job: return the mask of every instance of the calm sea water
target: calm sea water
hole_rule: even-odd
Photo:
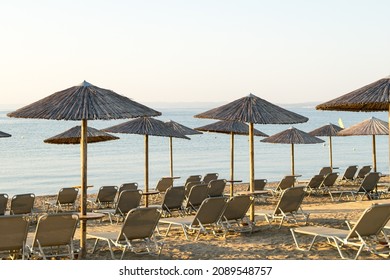
[[[60,188],[80,184],[80,145],[59,145],[47,144],[42,141],[81,123],[76,121],[61,121],[8,118],[5,114],[19,108],[8,108],[0,112],[0,131],[8,133],[13,137],[0,139],[1,152],[0,191],[10,195],[28,192],[32,192],[37,195],[48,194],[56,194]],[[140,135],[118,134],[119,140],[97,143],[88,145],[88,184],[96,186],[88,191],[93,194],[102,185],[119,185],[125,182],[138,182],[142,189],[144,182],[144,137]],[[215,133],[205,133],[201,135],[190,136],[191,140],[173,139],[174,159],[174,175],[182,177],[175,181],[176,186],[182,184],[189,175],[202,175],[209,172],[218,172],[221,178],[230,178],[230,135]],[[290,145],[261,143],[258,136],[255,140],[255,178],[267,178],[270,182],[279,180],[285,175],[290,174],[291,167],[290,156]],[[356,164],[360,166],[372,163],[372,136],[353,136],[351,137],[333,137],[333,161],[341,173],[349,165]],[[339,117],[347,127],[373,116],[387,121],[387,113],[364,113],[317,111],[312,107],[290,106],[283,107],[310,118],[307,123],[293,125],[298,129],[309,131],[329,123],[337,124]],[[295,174],[301,174],[303,178],[308,178],[317,173],[321,167],[329,165],[328,138],[323,138],[326,142],[322,144],[295,145]],[[169,138],[150,136],[149,141],[149,184],[152,189],[161,177],[169,175]],[[214,107],[205,106],[201,108],[178,108],[152,107],[164,113],[158,118],[164,121],[173,120],[192,128],[215,122],[217,120],[195,119],[194,115]],[[249,149],[247,136],[235,136],[235,178],[247,182],[249,178]],[[388,174],[389,165],[387,136],[377,136],[377,170]],[[289,125],[255,125],[255,128],[271,135],[291,127]],[[128,120],[117,120],[113,121],[89,121],[88,126],[100,129],[127,121]]]

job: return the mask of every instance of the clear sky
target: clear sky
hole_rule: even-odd
[[[28,104],[55,92],[78,84],[85,80],[100,87],[107,88],[140,102],[220,102],[231,101],[252,93],[273,103],[292,103],[326,101],[384,77],[390,75],[390,1],[368,0],[326,0],[322,1],[308,0],[263,0],[192,0],[141,0],[137,1],[125,0],[65,0],[61,1],[49,0],[0,0],[0,59],[1,104]]]

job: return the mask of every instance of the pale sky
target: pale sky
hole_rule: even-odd
[[[273,103],[292,103],[326,101],[384,77],[390,75],[390,1],[369,0],[365,1],[265,0],[242,1],[216,0],[154,0],[124,1],[116,0],[65,0],[61,1],[49,0],[0,0],[1,104],[29,104],[53,93],[78,84],[85,80],[97,86],[109,89],[140,102],[208,102],[231,101],[252,93]]]

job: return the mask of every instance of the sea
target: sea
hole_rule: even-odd
[[[6,114],[21,107],[2,105],[0,109],[0,131],[13,135],[8,138],[0,138],[0,193],[6,193],[10,196],[23,193],[33,193],[37,195],[55,195],[60,188],[80,185],[80,145],[67,145],[45,144],[44,140],[80,124],[80,121],[65,121],[9,118]],[[120,185],[126,182],[137,182],[140,189],[144,189],[145,162],[144,135],[116,134],[120,139],[112,141],[88,144],[88,184],[94,187],[88,189],[88,193],[96,193],[101,185]],[[191,140],[173,139],[174,176],[181,177],[175,180],[174,185],[183,185],[186,178],[191,175],[202,175],[217,172],[220,178],[230,179],[230,135],[215,133],[204,133],[190,136]],[[347,127],[372,117],[387,121],[387,112],[353,112],[321,111],[315,110],[315,104],[288,104],[281,107],[307,117],[309,121],[301,124],[287,125],[255,125],[255,128],[269,135],[275,134],[293,126],[298,129],[308,132],[324,125],[331,123],[338,125],[340,120]],[[291,144],[274,144],[259,142],[263,137],[255,137],[254,147],[255,169],[255,178],[264,178],[270,181],[279,181],[282,177],[291,173]],[[341,175],[348,165],[372,165],[372,136],[349,136],[345,137],[332,137],[333,149],[333,164]],[[299,174],[303,178],[308,178],[318,173],[322,166],[329,166],[329,137],[322,137],[323,143],[294,145],[295,151],[295,174]],[[215,120],[193,118],[195,115],[215,107],[215,104],[202,103],[198,105],[190,104],[152,104],[145,104],[163,113],[158,119],[165,121],[172,120],[188,127],[193,128],[216,122]],[[169,137],[149,136],[149,188],[154,188],[160,178],[170,174]],[[249,145],[248,136],[235,136],[235,144],[234,179],[249,182]],[[387,136],[376,136],[377,166],[379,172],[389,174],[389,147]],[[128,120],[88,121],[89,126],[100,130]]]

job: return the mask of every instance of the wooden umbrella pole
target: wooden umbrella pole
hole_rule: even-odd
[[[230,188],[230,197],[233,197],[233,192],[234,192],[233,188],[234,172],[234,134],[235,133],[231,132],[231,145],[230,152],[231,156],[230,161],[230,181],[231,179]]]
[[[172,144],[173,140],[173,137],[169,137],[170,149],[170,176],[173,177],[173,142]]]
[[[377,168],[376,155],[376,142],[375,135],[372,135],[372,140],[373,152],[372,150],[373,156],[373,166],[374,172],[377,172]]]
[[[294,158],[294,145],[292,142],[291,147],[291,173],[294,177],[295,173]]]
[[[329,136],[329,150],[330,166],[330,167],[333,172],[333,164],[332,149],[332,136]]]
[[[145,179],[145,192],[148,192],[149,190],[149,166],[148,149],[148,135],[145,135],[144,147],[145,149]],[[148,207],[148,195],[145,195],[145,206]]]
[[[87,209],[87,120],[83,119],[82,121],[80,147],[81,151],[81,207],[80,211],[82,216],[86,215]],[[82,219],[81,222],[81,227],[80,250],[80,257],[85,259],[86,253],[86,220]]]
[[[249,123],[249,136],[250,156],[250,192],[253,193],[254,191],[254,175],[255,177],[254,170],[254,128],[253,123]],[[254,203],[252,203],[250,209],[250,218],[251,222],[254,222]]]

